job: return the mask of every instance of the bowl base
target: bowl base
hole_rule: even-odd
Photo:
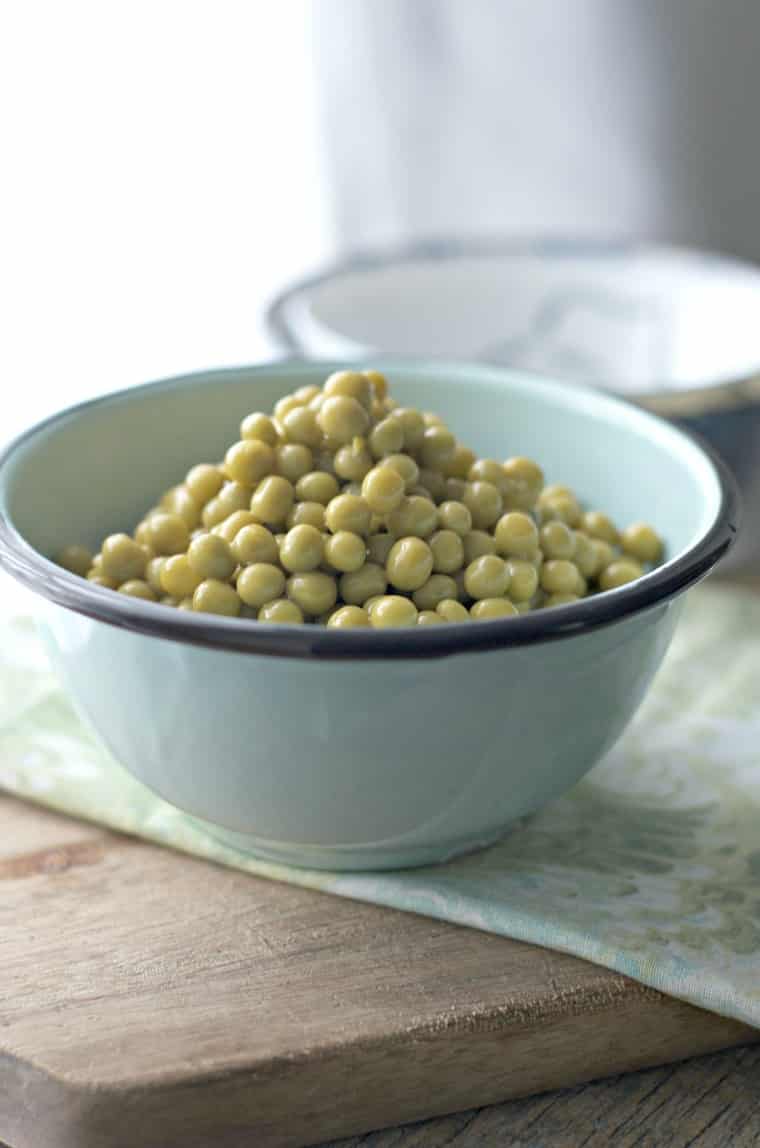
[[[509,832],[510,825],[502,826],[495,831],[463,839],[418,846],[392,842],[364,845],[327,846],[273,842],[247,833],[230,830],[198,818],[193,818],[197,825],[222,844],[267,862],[302,868],[336,872],[404,869],[444,863],[462,855],[492,846]]]

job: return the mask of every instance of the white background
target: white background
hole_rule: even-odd
[[[16,0],[0,6],[0,334],[1,440],[48,412],[83,397],[187,369],[253,360],[268,353],[258,317],[263,302],[280,286],[324,258],[332,243],[324,202],[316,96],[311,49],[313,6],[306,0],[218,0],[131,0],[120,4],[112,0]]]

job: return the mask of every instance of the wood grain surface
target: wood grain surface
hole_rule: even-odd
[[[468,929],[253,878],[57,816],[9,798],[0,798],[0,953],[3,979],[0,1006],[0,1138],[17,1148],[284,1148],[470,1108],[749,1041],[753,1030],[673,1000],[584,961]]]
[[[541,1148],[754,1148],[760,1145],[760,1047],[744,1047],[664,1067],[642,1071],[455,1115],[333,1142],[323,1148]]]

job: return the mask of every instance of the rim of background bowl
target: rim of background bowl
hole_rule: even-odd
[[[429,627],[342,630],[303,624],[282,625],[192,613],[134,599],[97,586],[61,568],[33,548],[13,525],[6,512],[3,473],[14,454],[36,436],[96,408],[136,400],[150,391],[187,388],[242,371],[289,376],[316,368],[328,372],[347,367],[345,361],[279,362],[195,372],[130,387],[73,405],[35,424],[12,441],[0,454],[0,566],[31,590],[58,605],[110,625],[169,640],[250,654],[315,659],[420,659],[537,644],[595,630],[663,603],[703,578],[733,544],[737,529],[740,499],[734,478],[719,457],[696,437],[619,398],[591,387],[576,387],[505,368],[464,362],[377,358],[372,365],[389,371],[398,366],[422,374],[468,371],[522,380],[568,402],[575,399],[627,410],[659,429],[696,447],[711,463],[720,488],[720,503],[712,525],[693,546],[635,582],[568,605],[509,618]]]
[[[442,261],[463,258],[495,258],[520,255],[549,256],[553,258],[606,257],[652,253],[670,254],[689,259],[692,263],[729,268],[755,273],[760,287],[760,268],[752,263],[704,249],[610,237],[575,237],[559,235],[517,236],[435,238],[377,248],[359,249],[322,266],[313,273],[293,282],[272,298],[266,308],[264,318],[268,333],[282,353],[308,358],[312,353],[303,343],[288,315],[289,308],[305,293],[338,277],[360,271],[375,270],[419,260]],[[610,391],[664,417],[697,417],[721,410],[753,406],[760,401],[760,364],[759,360],[757,366],[740,375],[721,378],[708,385],[667,390],[643,390],[623,396],[620,392]],[[362,356],[380,354],[387,358],[393,357],[391,352],[367,347],[358,352]],[[527,374],[533,372],[517,366],[513,368]],[[477,363],[488,363],[487,359],[475,359]]]

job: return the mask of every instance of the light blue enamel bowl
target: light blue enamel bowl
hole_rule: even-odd
[[[730,547],[736,529],[736,492],[723,466],[692,439],[650,414],[606,395],[485,366],[387,363],[395,395],[405,404],[436,410],[482,456],[534,455],[552,480],[565,482],[622,523],[646,517],[667,540],[667,561],[637,583],[570,606],[484,623],[388,631],[336,631],[314,626],[275,626],[180,612],[114,594],[58,569],[48,557],[73,540],[95,547],[104,535],[135,523],[161,490],[178,481],[194,462],[220,457],[243,416],[303,384],[320,382],[335,365],[301,363],[207,372],[134,388],[66,411],[29,430],[0,458],[0,563],[39,595],[40,625],[55,665],[79,709],[121,763],[158,794],[203,821],[218,836],[268,859],[322,868],[389,868],[440,861],[498,839],[511,823],[570,788],[615,743],[639,705],[670,642],[684,594]]]

